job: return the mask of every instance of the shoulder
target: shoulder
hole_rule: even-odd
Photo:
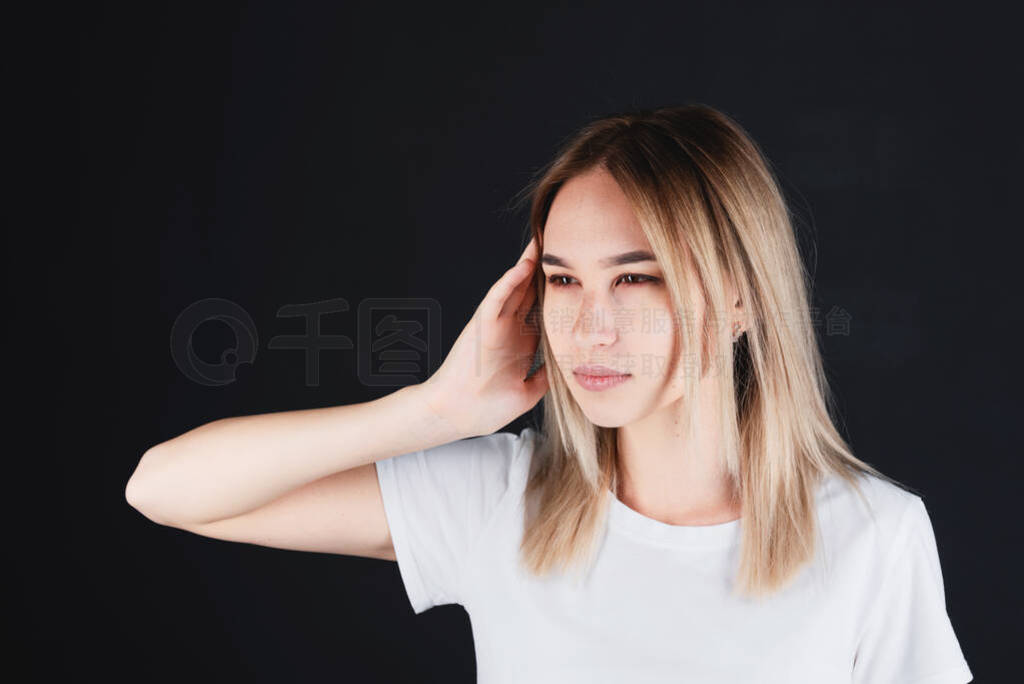
[[[508,432],[497,432],[487,435],[458,440],[427,451],[431,455],[438,455],[451,461],[464,464],[473,463],[501,478],[507,478],[516,470],[529,464],[537,439],[537,431],[533,428],[527,426],[518,433]]]
[[[931,525],[922,497],[897,483],[867,473],[858,473],[852,483],[835,474],[830,474],[823,480],[819,493],[819,516],[826,533],[843,545],[868,551],[879,557],[892,558],[894,552],[913,535],[931,531]]]
[[[428,498],[433,490],[452,498],[467,497],[480,500],[485,507],[503,495],[528,467],[537,435],[533,428],[525,428],[518,433],[500,432],[457,440],[378,461],[377,468],[380,478],[390,488],[392,482],[403,484],[406,498]]]
[[[491,454],[505,459],[514,460],[524,455],[528,457],[536,440],[537,434],[536,430],[531,427],[523,428],[519,433],[509,432],[496,432],[491,434],[458,440],[438,447],[459,451],[471,452],[477,454]]]
[[[819,492],[819,501],[826,505],[843,508],[848,515],[863,516],[876,522],[886,523],[890,526],[917,506],[924,505],[921,497],[901,484],[881,478],[869,473],[854,474],[852,483],[836,474],[828,474],[822,482]]]
[[[473,482],[494,490],[492,495],[499,495],[507,491],[517,489],[528,470],[537,439],[537,433],[535,429],[528,427],[518,433],[506,432],[498,432],[488,435],[470,438],[446,445],[444,451],[453,468],[459,469],[463,473]]]

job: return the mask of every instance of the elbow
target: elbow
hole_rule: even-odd
[[[125,487],[125,498],[128,504],[133,508],[142,512],[143,502],[140,479],[138,476],[138,469],[129,479]]]
[[[151,477],[147,475],[147,459],[152,461],[153,447],[145,452],[125,486],[125,500],[129,505],[151,521],[164,525],[171,524],[163,517],[154,512],[153,497],[152,493],[158,485],[151,482]]]

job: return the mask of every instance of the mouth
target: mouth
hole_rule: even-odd
[[[632,375],[628,373],[621,373],[602,366],[581,366],[574,369],[573,374],[578,383],[585,389],[593,391],[600,391],[620,385],[630,379]]]

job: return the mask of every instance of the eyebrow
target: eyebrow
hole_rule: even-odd
[[[606,268],[634,263],[651,261],[656,262],[655,256],[651,252],[644,250],[636,250],[601,259],[598,262],[601,267]],[[564,259],[549,253],[545,253],[541,258],[541,263],[553,266],[558,266],[566,268],[572,268]]]

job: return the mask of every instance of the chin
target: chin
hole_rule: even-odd
[[[681,394],[675,397],[667,397],[663,391],[652,387],[635,387],[633,391],[616,394],[615,389],[592,393],[582,390],[573,392],[574,398],[587,419],[596,426],[607,428],[619,428],[638,421],[667,406],[681,398]]]
[[[606,403],[586,397],[577,396],[576,400],[587,419],[596,426],[606,428],[618,428],[633,422],[638,416],[624,410],[623,407],[631,404],[621,401],[610,401]]]
[[[585,410],[584,413],[590,421],[592,423],[596,426],[604,428],[619,428],[631,422],[630,418],[624,419],[620,416],[593,415],[593,414]]]

